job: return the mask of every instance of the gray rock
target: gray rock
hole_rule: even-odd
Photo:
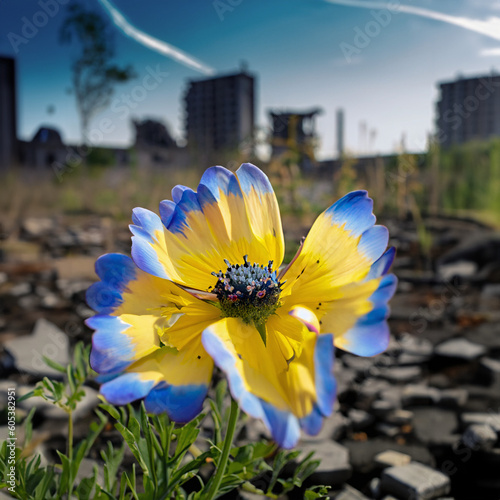
[[[343,488],[340,493],[333,497],[336,500],[369,500],[368,497],[367,497],[357,490],[348,485]]]
[[[314,451],[314,459],[320,460],[320,464],[310,478],[313,483],[331,486],[338,486],[343,484],[348,480],[352,473],[352,469],[349,460],[349,452],[347,448],[333,441],[302,443],[297,447],[302,451],[297,460],[303,459],[309,452]]]
[[[430,356],[425,355],[420,355],[403,352],[399,355],[398,360],[398,365],[402,367],[416,365],[420,365],[425,363],[429,361]]]
[[[470,261],[464,260],[459,261],[455,262],[438,266],[438,273],[441,278],[445,281],[449,281],[456,277],[469,278],[473,277],[477,274],[478,268],[477,263]]]
[[[413,422],[413,426],[416,437],[423,443],[428,444],[451,444],[456,441],[454,433],[458,427],[458,420],[455,413],[451,411],[437,408],[415,408],[413,411],[414,415]]]
[[[461,414],[461,419],[464,425],[481,424],[485,424],[490,426],[496,433],[500,435],[500,413],[491,412],[486,413],[481,413],[467,412]]]
[[[431,356],[434,348],[432,343],[428,340],[424,338],[420,338],[409,334],[406,334],[401,337],[399,344],[403,354],[404,353],[411,355],[427,357]]]
[[[63,307],[65,304],[56,293],[48,293],[42,297],[40,302],[41,306],[47,309],[51,309]]]
[[[468,399],[468,391],[464,389],[446,389],[441,391],[438,403],[441,406],[452,408],[458,408],[463,407],[466,403]]]
[[[12,286],[9,291],[9,294],[14,297],[19,297],[30,294],[32,289],[30,283],[22,282],[23,283],[18,283]]]
[[[342,358],[342,361],[345,366],[353,369],[359,374],[369,375],[371,369],[375,363],[375,359],[371,358],[361,357],[349,354],[345,354]]]
[[[369,484],[371,496],[373,498],[379,498],[380,494],[380,480],[378,477],[374,477],[370,482]]]
[[[32,334],[9,340],[5,342],[5,347],[15,358],[16,366],[19,371],[41,376],[61,376],[61,373],[45,364],[43,357],[44,356],[64,366],[69,363],[69,341],[67,335],[63,332],[55,325],[42,318],[37,320]]]
[[[374,458],[377,454],[388,450],[389,449],[410,455],[412,460],[434,466],[435,462],[433,457],[425,446],[421,445],[399,444],[392,439],[381,437],[380,436],[364,441],[344,440],[343,444],[349,449],[351,465],[357,470],[361,470],[367,472],[374,469],[375,465]]]
[[[482,298],[500,297],[500,284],[486,284],[482,289],[481,294]]]
[[[464,335],[465,337],[474,342],[492,349],[500,349],[500,318],[497,317],[496,321],[492,320],[488,323],[484,323],[473,329],[468,330]],[[494,314],[490,311],[490,315]]]
[[[377,423],[375,427],[378,432],[383,435],[392,438],[396,437],[397,435],[401,433],[401,427],[398,425],[380,422],[381,423]]]
[[[402,367],[397,366],[381,369],[379,373],[379,377],[389,381],[394,384],[401,383],[406,383],[415,381],[419,379],[422,375],[422,371],[421,367],[417,366],[408,366]]]
[[[405,387],[402,396],[402,400],[403,406],[430,405],[436,404],[440,398],[440,391],[434,388],[419,384],[409,385]]]
[[[404,425],[411,424],[414,415],[413,412],[407,410],[397,409],[386,416],[386,421],[393,424],[400,425]]]
[[[490,385],[498,386],[500,389],[500,360],[495,359],[491,358],[483,358],[480,362],[481,369],[485,372],[488,377]]]
[[[93,316],[95,313],[93,310],[87,307],[83,304],[78,304],[75,309],[75,310],[79,317],[83,319],[87,319]]]
[[[363,382],[359,388],[359,397],[368,401],[376,399],[382,391],[393,388],[389,382],[385,380],[380,379],[368,378]]]
[[[391,387],[380,392],[379,396],[381,400],[387,401],[395,408],[400,408],[402,403],[402,397],[404,390],[404,386],[398,386],[392,385]]]
[[[494,447],[498,439],[497,433],[495,431],[490,425],[484,424],[471,424],[466,430],[462,438],[464,444],[471,449],[476,450],[491,451]]]
[[[384,468],[389,467],[406,465],[411,462],[411,457],[406,454],[392,450],[387,450],[376,455],[374,459],[376,464]]]
[[[334,411],[334,413],[323,421],[323,425],[319,433],[315,436],[307,435],[306,441],[315,441],[336,440],[340,438],[345,431],[349,422],[347,418],[337,411]]]
[[[487,353],[487,349],[483,346],[463,338],[453,338],[438,345],[435,349],[435,354],[445,357],[452,358],[462,359],[470,361],[474,360]]]
[[[450,481],[449,477],[431,468],[416,462],[406,465],[393,467],[383,470],[381,478],[381,490],[386,493],[396,496],[397,498],[417,500],[430,500],[449,493],[450,489]]]
[[[366,411],[352,408],[348,412],[348,418],[352,428],[355,431],[359,431],[364,429],[373,423],[374,417],[367,412]]]
[[[55,230],[56,229],[56,225],[55,221],[49,218],[35,217],[29,217],[24,220],[22,224],[22,229],[29,237],[33,238],[37,238],[47,234]]]
[[[30,310],[37,308],[41,301],[39,297],[32,295],[28,295],[21,297],[18,301],[18,305],[22,308],[29,311]]]
[[[392,412],[396,410],[399,406],[396,402],[384,399],[380,399],[373,402],[371,406],[371,410],[375,415],[379,417],[384,418]]]

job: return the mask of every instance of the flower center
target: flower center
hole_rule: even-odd
[[[276,311],[279,306],[279,297],[281,290],[281,284],[277,278],[276,271],[272,270],[273,261],[269,261],[267,266],[256,264],[251,265],[247,260],[248,256],[243,256],[244,264],[232,264],[226,259],[227,268],[226,272],[221,271],[211,273],[218,279],[213,291],[218,297],[223,317],[239,317],[246,323],[253,323],[258,329],[263,326],[267,318]]]

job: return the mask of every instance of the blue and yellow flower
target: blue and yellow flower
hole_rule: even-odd
[[[222,167],[212,167],[205,172],[196,191],[183,186],[175,186],[171,199],[160,202],[160,216],[141,208],[133,210],[132,258],[118,254],[106,254],[96,261],[96,271],[101,280],[89,288],[86,299],[97,315],[87,320],[88,326],[94,329],[91,366],[106,379],[100,391],[109,402],[120,405],[143,398],[147,410],[154,413],[166,412],[176,422],[187,422],[201,411],[215,364],[226,374],[232,396],[246,413],[263,421],[276,441],[283,447],[294,447],[302,429],[311,434],[319,432],[324,417],[331,415],[335,396],[335,381],[333,375],[334,346],[362,356],[372,356],[385,350],[389,340],[387,303],[396,288],[396,278],[388,272],[394,257],[394,249],[387,250],[388,232],[385,227],[374,225],[373,204],[365,191],[356,191],[345,196],[319,216],[292,262],[283,269],[284,240],[276,197],[266,175],[252,164],[243,164],[235,174]]]

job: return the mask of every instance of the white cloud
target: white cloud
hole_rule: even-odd
[[[483,57],[498,56],[500,56],[500,47],[496,47],[498,48],[494,48],[484,49],[480,51],[480,55]]]
[[[451,15],[428,9],[412,6],[399,4],[397,1],[387,3],[376,1],[346,0],[325,0],[326,2],[334,4],[371,9],[388,9],[393,12],[400,12],[418,16],[435,20],[458,26],[500,41],[500,18],[492,16],[484,20],[475,19],[466,17]],[[495,4],[496,8],[498,8],[498,4]]]
[[[140,30],[133,26],[109,0],[99,0],[101,4],[111,17],[115,25],[122,30],[124,34],[141,44],[186,66],[207,75],[211,75],[215,73],[214,69],[179,49]]]

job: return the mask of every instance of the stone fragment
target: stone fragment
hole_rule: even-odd
[[[14,356],[17,369],[22,372],[26,372],[31,374],[45,376],[56,376],[61,377],[61,373],[46,364],[43,359],[43,355],[64,366],[69,363],[69,341],[67,335],[51,322],[42,318],[37,320],[32,334],[5,341],[5,348]]]
[[[9,293],[11,296],[15,297],[19,297],[30,294],[32,290],[31,284],[26,282],[22,282],[14,285],[10,288]]]
[[[461,414],[461,419],[464,425],[480,424],[484,424],[488,425],[494,429],[496,433],[500,435],[500,413],[491,411],[492,412],[482,413],[467,412]]]
[[[414,415],[413,422],[413,427],[415,435],[422,443],[429,444],[452,444],[456,439],[454,433],[457,429],[458,425],[458,420],[455,413],[449,410],[432,408],[415,408],[413,411]]]
[[[307,442],[313,441],[336,440],[340,438],[346,430],[349,420],[343,415],[339,411],[335,411],[330,417],[324,419],[322,427],[320,431],[317,435],[313,436],[307,436]],[[265,431],[264,434],[265,436],[267,431]]]
[[[478,266],[475,262],[464,260],[454,262],[438,266],[438,273],[444,281],[450,281],[454,278],[458,277],[465,278],[470,278],[475,276],[478,270]]]
[[[468,391],[464,389],[446,389],[441,391],[438,403],[440,406],[452,408],[458,408],[463,407],[466,403],[468,399]]]
[[[55,221],[49,218],[35,217],[29,217],[24,220],[22,224],[22,228],[26,235],[32,238],[38,238],[51,232],[55,230],[56,226]]]
[[[497,433],[495,431],[489,424],[471,424],[466,430],[462,437],[463,443],[468,447],[474,450],[478,450],[489,451],[493,449],[498,439]]]
[[[372,415],[365,411],[353,408],[348,411],[348,418],[353,430],[356,431],[360,431],[364,429],[373,423],[374,419]]]
[[[352,468],[349,462],[349,452],[347,448],[333,441],[325,441],[323,442],[300,443],[298,447],[302,452],[298,459],[299,460],[303,459],[307,454],[314,450],[314,460],[320,460],[320,464],[310,478],[312,484],[319,484],[331,486],[338,486],[343,484],[348,480],[352,473]]]
[[[400,425],[407,425],[412,423],[413,417],[413,412],[406,410],[398,409],[386,416],[386,421],[393,424]]]
[[[432,343],[428,340],[424,338],[420,338],[409,334],[405,334],[400,340],[399,345],[401,349],[402,353],[424,357],[428,357],[432,355],[434,347]]]
[[[435,349],[435,354],[449,358],[461,359],[471,361],[476,359],[485,354],[486,354],[487,350],[484,346],[478,344],[470,341],[464,338],[453,338],[438,345]]]
[[[422,368],[418,366],[406,366],[402,367],[396,366],[392,367],[381,369],[378,376],[394,384],[401,383],[405,384],[411,382],[418,380],[422,374]]]
[[[381,422],[376,424],[376,429],[379,433],[388,437],[393,438],[397,436],[397,435],[401,433],[401,427],[397,425],[386,423]]]
[[[410,498],[413,500],[430,500],[449,493],[450,489],[450,480],[448,476],[431,468],[417,462],[414,462],[407,465],[391,467],[383,471],[381,477],[381,490],[386,493],[394,495],[396,498],[405,499]]]
[[[385,399],[381,399],[373,402],[371,406],[371,410],[375,415],[379,417],[384,418],[393,411],[397,409],[398,405],[394,401],[390,401]]]
[[[387,467],[407,465],[411,462],[411,457],[406,454],[392,450],[387,450],[376,455],[374,459],[376,464],[382,467]]]
[[[483,372],[487,374],[489,384],[500,388],[500,360],[489,358],[484,358],[480,361],[480,365]]]
[[[404,406],[428,405],[432,405],[438,402],[440,397],[440,391],[434,388],[419,384],[415,384],[413,385],[407,385],[404,389],[402,396],[402,402]]]
[[[333,498],[336,500],[368,500],[370,499],[357,490],[352,487],[348,485],[347,485],[341,490],[342,491]]]

